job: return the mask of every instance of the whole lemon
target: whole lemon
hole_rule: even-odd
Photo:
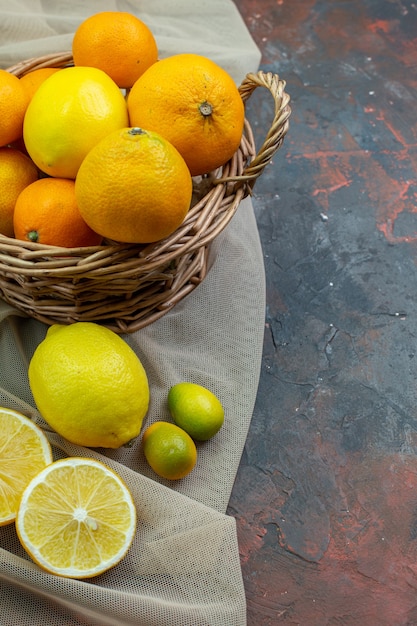
[[[34,162],[42,171],[51,176],[74,179],[81,163],[86,155],[100,140],[113,131],[128,126],[127,104],[122,93],[114,81],[100,69],[87,67],[67,67],[49,76],[38,88],[27,107],[23,127],[23,137],[27,151]]]
[[[69,441],[79,445],[91,447],[118,448],[135,438],[139,433],[149,405],[149,387],[146,372],[138,357],[125,340],[109,329],[93,322],[77,322],[67,326],[56,324],[49,328],[45,338],[37,347],[30,361],[28,373],[30,387],[36,404],[45,421],[58,433]]]
[[[168,407],[175,424],[182,428],[196,441],[206,441],[215,435],[220,429],[224,422],[224,410],[220,401],[215,394],[208,389],[198,384],[189,382],[180,382],[171,387],[168,394]]]

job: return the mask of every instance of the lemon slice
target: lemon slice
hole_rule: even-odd
[[[27,417],[13,410],[0,407],[0,526],[12,523],[15,519],[21,495],[26,486],[33,477],[53,460],[51,448],[48,440],[42,430]]]
[[[129,490],[120,477],[107,466],[93,459],[78,457],[70,457],[56,461],[42,470],[27,486],[23,493],[16,520],[16,528],[20,541],[31,558],[41,567],[50,573],[71,578],[87,578],[98,575],[116,565],[126,554],[133,540],[136,528],[136,510]]]

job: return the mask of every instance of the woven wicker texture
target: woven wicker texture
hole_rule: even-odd
[[[285,90],[285,82],[272,73],[248,73],[239,88],[244,103],[258,87],[266,88],[274,100],[275,107],[273,120],[264,142],[257,153],[250,124],[246,121],[240,146],[230,161],[206,177],[195,178],[192,206],[183,224],[168,238],[147,246],[109,242],[104,245],[90,248],[61,248],[20,241],[0,235],[0,293],[4,300],[29,315],[48,324],[56,322],[66,324],[78,321],[97,321],[120,333],[133,332],[153,322],[165,314],[200,283],[206,276],[208,251],[212,241],[230,222],[243,198],[250,194],[256,181],[281,145],[287,132],[290,113],[289,97]],[[19,77],[41,67],[63,67],[72,63],[70,52],[43,56],[23,61],[8,69]]]

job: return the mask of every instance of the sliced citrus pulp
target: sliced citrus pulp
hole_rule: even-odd
[[[107,466],[93,459],[78,457],[69,457],[54,462],[39,473],[29,484],[23,493],[16,520],[16,528],[20,541],[27,552],[37,564],[50,573],[71,578],[87,578],[98,575],[116,565],[126,554],[133,540],[136,528],[136,511],[129,489],[118,475]]]
[[[21,495],[26,486],[33,477],[53,460],[51,448],[47,438],[39,426],[27,417],[14,410],[0,407],[0,526],[12,523],[15,519]]]

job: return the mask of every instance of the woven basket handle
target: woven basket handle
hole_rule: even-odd
[[[260,149],[247,167],[243,171],[241,175],[220,178],[212,181],[216,183],[235,182],[237,187],[245,184],[250,194],[257,179],[265,168],[270,162],[274,154],[281,146],[289,127],[289,118],[291,114],[291,109],[289,105],[290,97],[285,91],[285,81],[280,79],[278,75],[270,72],[266,73],[259,71],[256,73],[248,73],[239,88],[240,95],[245,103],[257,87],[264,87],[268,89],[273,97],[275,104],[274,116],[272,124]]]

